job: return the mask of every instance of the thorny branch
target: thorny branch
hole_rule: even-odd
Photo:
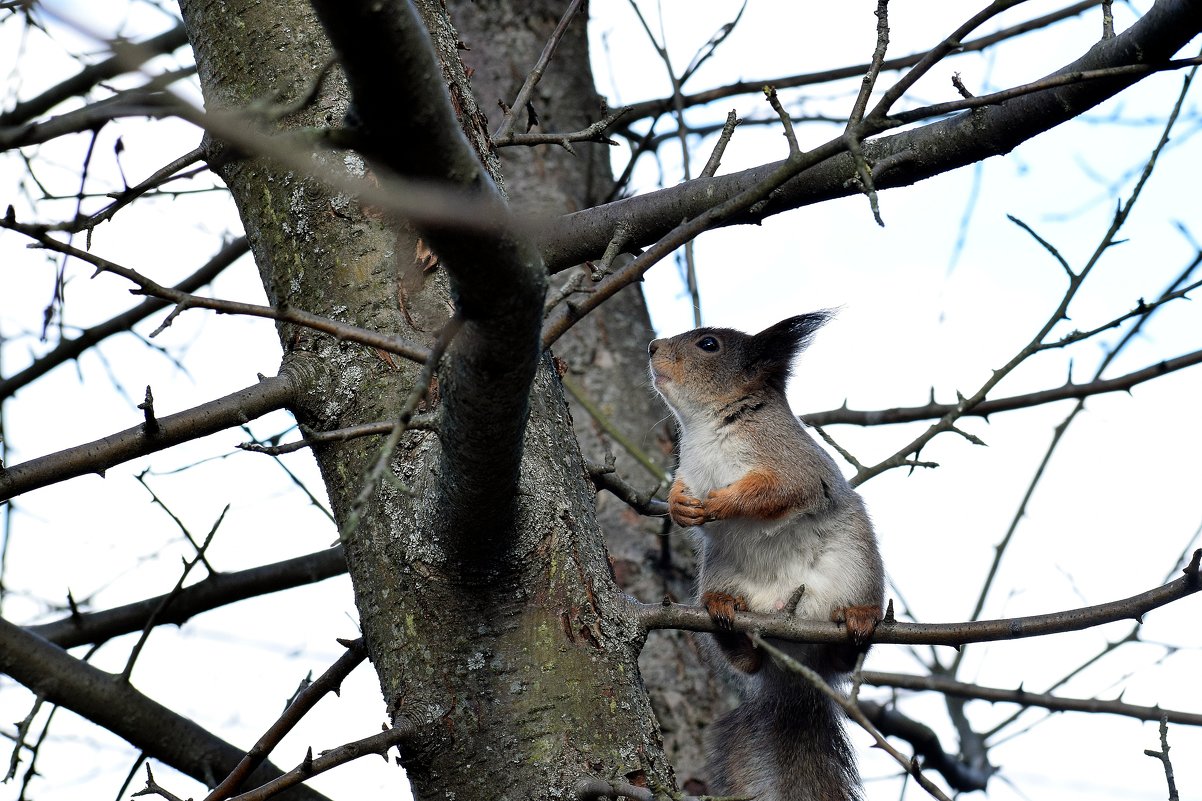
[[[1170,373],[1202,363],[1202,349],[1156,363],[1124,375],[1106,379],[1096,377],[1092,380],[1079,383],[1066,382],[1063,386],[1020,395],[986,400],[963,412],[962,416],[988,417],[996,413],[1029,408],[1068,399],[1081,399],[1111,392],[1128,391],[1138,385]],[[880,410],[856,410],[845,407],[800,415],[802,420],[812,426],[824,426],[841,424],[867,426],[895,424],[938,418],[953,412],[959,404],[929,403],[922,406],[902,407]]]
[[[410,740],[416,734],[413,727],[398,725],[374,735],[322,752],[314,759],[311,748],[301,764],[287,773],[253,790],[233,797],[230,801],[263,801],[301,783],[314,776],[359,758],[371,755],[385,755],[389,749]]]
[[[583,5],[583,0],[572,0],[544,47],[537,61],[519,91],[512,105],[504,109],[504,117],[492,137],[494,145],[508,144],[507,138],[512,134],[516,121],[517,115],[524,111],[529,103],[534,89],[541,79],[568,27]]]
[[[286,372],[278,376],[263,379],[255,385],[186,411],[158,418],[159,430],[154,436],[147,436],[141,424],[101,439],[11,466],[0,471],[0,503],[25,492],[89,473],[103,474],[108,469],[123,462],[238,425],[272,411],[283,408],[293,400],[300,379]]]
[[[1169,801],[1178,801],[1179,797],[1173,767],[1169,757],[1168,730],[1166,718],[1162,718],[1159,726],[1160,750],[1145,749],[1144,754],[1156,759],[1162,763],[1165,773],[1168,790]]]
[[[145,696],[129,684],[75,657],[0,617],[0,670],[36,693],[44,694],[49,701],[71,710],[133,744],[148,754],[201,781],[215,770],[223,772],[232,769],[242,757],[242,752],[189,720]],[[257,773],[263,780],[280,775],[280,771],[265,763]],[[298,797],[321,801],[323,796],[305,787]]]
[[[339,641],[348,650],[316,680],[311,682],[292,699],[279,719],[264,733],[234,770],[211,791],[204,801],[223,801],[233,795],[253,772],[266,758],[287,733],[291,731],[319,700],[329,693],[338,692],[342,682],[368,656],[364,642],[361,638],[353,641]]]
[[[227,573],[215,573],[201,581],[183,588],[172,596],[164,595],[149,598],[114,608],[92,612],[73,612],[55,621],[26,627],[28,631],[65,649],[87,644],[101,643],[111,638],[142,629],[157,610],[156,625],[180,625],[198,614],[242,600],[313,583],[345,573],[347,569],[342,546],[330,548],[279,562]]]
[[[1151,707],[1129,704],[1119,700],[1067,698],[1046,693],[1029,692],[1021,687],[1011,690],[962,682],[940,675],[922,676],[887,672],[865,671],[861,674],[864,684],[916,691],[929,691],[966,699],[983,700],[995,703],[1014,703],[1026,708],[1036,707],[1054,711],[1071,711],[1112,714],[1148,721],[1160,720],[1167,717],[1169,721],[1185,725],[1202,726],[1202,713],[1160,709],[1159,705]]]

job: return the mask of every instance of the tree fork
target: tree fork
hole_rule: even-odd
[[[583,775],[671,785],[671,775],[636,663],[641,631],[617,598],[593,508],[593,492],[571,434],[571,422],[551,361],[533,346],[527,355],[533,377],[508,384],[509,416],[517,385],[525,382],[519,401],[531,410],[521,442],[511,517],[488,504],[447,514],[447,485],[464,462],[445,455],[435,434],[409,431],[390,458],[395,481],[380,482],[352,533],[345,526],[368,469],[378,457],[378,441],[364,439],[322,444],[314,449],[343,537],[361,625],[391,716],[419,733],[403,756],[416,798],[549,797],[567,794]],[[429,344],[447,318],[451,272],[469,306],[465,320],[479,319],[482,328],[510,314],[514,294],[488,279],[497,262],[475,253],[453,267],[448,246],[447,269],[429,270],[415,255],[429,243],[401,223],[263,160],[224,161],[219,170],[237,202],[269,299]],[[331,55],[331,46],[306,3],[259,4],[186,0],[181,4],[209,108],[236,108],[299,97]],[[324,365],[315,384],[296,404],[297,416],[309,430],[322,431],[388,418],[416,376],[417,366],[394,362],[364,347],[329,340],[286,325],[279,326],[286,361],[311,353]],[[434,123],[422,133],[426,148],[460,138],[459,124],[471,123],[471,95],[456,54],[456,34],[440,3],[416,4],[442,63],[387,77],[394,86],[447,81],[461,121],[448,131]],[[344,72],[334,71],[311,104],[279,122],[280,128],[338,125],[345,116],[350,92]],[[487,572],[465,572],[458,556],[472,544],[463,533],[495,538]],[[496,420],[482,407],[457,435],[487,442],[485,424],[515,427],[515,419]],[[482,336],[458,337],[445,372],[472,356]],[[354,34],[366,6],[354,4],[331,9]],[[423,120],[449,119],[443,113],[412,103],[403,110]],[[473,398],[440,391],[438,404],[470,403]],[[380,108],[355,108],[359,118],[377,119]],[[379,97],[356,91],[356,103],[381,104]],[[469,298],[496,287],[491,304]],[[351,170],[369,170],[351,154],[344,161]],[[449,164],[436,161],[428,167],[446,178]],[[404,174],[413,168],[390,160],[385,165]],[[419,104],[442,92],[424,92]]]

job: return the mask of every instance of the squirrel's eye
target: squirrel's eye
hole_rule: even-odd
[[[703,350],[712,353],[720,350],[720,344],[716,338],[712,336],[707,336],[697,341],[696,346]]]

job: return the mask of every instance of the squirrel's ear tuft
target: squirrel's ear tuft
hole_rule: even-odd
[[[760,332],[753,337],[754,359],[759,369],[771,385],[783,391],[790,372],[794,357],[807,347],[818,329],[834,316],[833,310],[820,310],[786,319]]]

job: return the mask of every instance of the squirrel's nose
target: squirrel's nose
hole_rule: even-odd
[[[648,348],[648,352],[649,356],[654,356],[659,346],[660,340],[654,340],[649,343]]]

